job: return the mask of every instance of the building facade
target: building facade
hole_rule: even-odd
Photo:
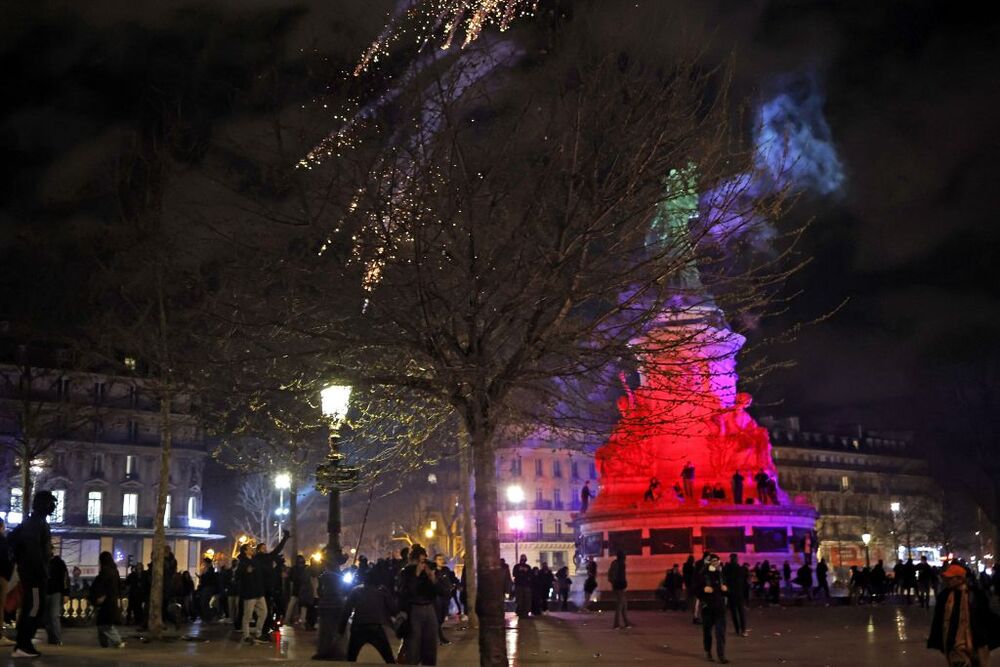
[[[132,563],[151,561],[154,518],[160,475],[160,405],[131,358],[125,360],[126,375],[116,376],[101,373],[65,370],[51,351],[37,352],[19,344],[3,356],[10,361],[0,365],[0,443],[4,446],[0,466],[0,515],[11,525],[19,524],[31,503],[23,494],[21,466],[29,465],[34,490],[48,489],[56,496],[57,508],[50,521],[56,553],[60,553],[70,569],[79,567],[83,577],[96,576],[99,552],[110,551],[123,571]],[[180,394],[171,403],[172,450],[165,522],[167,539],[181,570],[198,567],[202,541],[221,537],[211,533],[211,522],[202,517],[202,479],[207,453],[194,399]],[[32,459],[21,460],[27,451]]]
[[[580,509],[580,494],[585,483],[589,481],[592,492],[597,493],[597,471],[593,456],[578,450],[553,447],[545,443],[526,443],[520,446],[500,449],[497,455],[497,469],[501,555],[511,565],[523,554],[527,555],[529,565],[538,566],[544,562],[554,569],[567,565],[572,567],[576,547],[576,532],[573,522]]]
[[[805,495],[820,512],[818,527],[821,554],[833,568],[847,568],[881,560],[891,565],[900,557],[927,555],[932,562],[940,559],[944,497],[943,490],[931,475],[927,462],[916,453],[910,438],[874,433],[839,434],[802,431],[796,418],[779,421],[765,419],[761,421],[769,430],[782,485],[790,495]]]

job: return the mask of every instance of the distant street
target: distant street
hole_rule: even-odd
[[[749,618],[750,636],[745,638],[728,635],[728,656],[733,665],[798,665],[814,667],[915,667],[944,665],[943,656],[924,647],[930,614],[918,608],[888,606],[878,607],[779,607],[752,609]],[[634,629],[612,631],[608,613],[552,613],[540,618],[519,619],[508,613],[508,647],[512,665],[546,664],[551,665],[601,664],[618,666],[636,664],[707,665],[701,646],[701,628],[691,623],[688,613],[633,612]],[[38,661],[4,660],[0,664],[72,665],[78,667],[105,665],[256,665],[267,663],[310,666],[315,633],[285,631],[278,646],[242,646],[224,623],[203,628],[196,624],[182,630],[189,639],[177,638],[160,644],[140,642],[133,631],[126,632],[127,647],[119,650],[97,648],[95,628],[67,628],[65,646],[44,646],[44,632],[37,647],[45,654]],[[449,621],[444,630],[453,643],[439,649],[439,665],[478,665],[475,634]],[[377,654],[368,646],[361,653],[360,664],[381,664]],[[994,657],[990,664],[1000,665],[1000,658]]]

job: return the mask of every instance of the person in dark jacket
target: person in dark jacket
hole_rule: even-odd
[[[0,521],[0,645],[9,646],[15,644],[3,634],[6,620],[6,600],[14,568],[13,554],[9,545],[6,534],[6,526],[2,518]]]
[[[727,588],[727,600],[733,622],[734,632],[739,636],[749,636],[746,627],[746,600],[748,596],[749,583],[748,578],[748,571],[740,565],[736,554],[730,554],[729,561],[723,568],[723,578]]]
[[[817,597],[821,591],[825,595],[826,599],[830,598],[829,584],[827,579],[829,569],[824,559],[820,558],[816,567],[816,573],[817,587],[816,591]]]
[[[340,621],[340,635],[346,632],[348,621],[353,614],[349,639],[347,661],[356,662],[359,653],[365,644],[371,644],[379,653],[386,664],[396,664],[384,627],[391,624],[391,618],[395,612],[394,600],[386,588],[373,582],[370,571],[364,578],[364,583],[354,588],[347,597]]]
[[[199,618],[204,622],[212,622],[214,614],[211,603],[217,592],[218,576],[213,562],[211,558],[205,557],[202,562],[201,570],[198,574],[198,590],[197,588],[198,600],[197,609]]]
[[[90,600],[96,609],[96,621],[99,643],[102,647],[123,648],[125,643],[120,636],[115,626],[121,624],[120,606],[121,584],[117,566],[110,552],[100,552],[99,559],[99,572],[90,589]]]
[[[712,661],[712,635],[714,630],[717,657],[720,664],[729,662],[725,657],[726,607],[726,598],[728,594],[728,588],[723,578],[722,570],[718,556],[714,554],[706,555],[704,566],[698,573],[696,585],[701,602],[703,639],[703,644],[707,659]]]
[[[45,624],[48,643],[52,645],[62,645],[61,618],[64,604],[69,595],[69,573],[66,565],[59,555],[53,555],[50,564],[47,586]]]
[[[240,596],[243,603],[243,616],[242,621],[243,637],[244,643],[254,643],[254,638],[250,635],[249,625],[256,612],[257,618],[258,642],[268,643],[271,626],[270,615],[272,611],[268,604],[268,596],[273,584],[272,579],[276,559],[290,536],[289,531],[284,531],[282,539],[270,554],[265,542],[257,545],[256,552],[252,559],[242,561],[240,568]]]
[[[516,612],[519,617],[527,617],[531,609],[532,591],[532,571],[531,566],[527,564],[527,556],[522,554],[519,561],[513,568],[512,573],[514,584]]]
[[[401,609],[407,612],[408,617],[404,639],[400,654],[405,657],[406,664],[436,665],[438,638],[437,614],[434,605],[438,590],[435,571],[429,567],[426,550],[422,546],[414,544],[409,554],[410,562],[399,574],[397,589]]]
[[[943,587],[936,600],[935,612],[927,644],[928,648],[941,651],[945,656],[949,667],[988,667],[990,650],[1000,646],[1000,620],[991,611],[987,595],[969,583],[969,572],[961,565],[953,563],[942,572]]]
[[[618,550],[614,561],[610,564],[607,576],[608,580],[611,585],[616,605],[613,629],[620,627],[619,618],[625,628],[632,627],[627,617],[627,603],[626,592],[628,587],[625,554],[622,550]]]
[[[143,625],[143,607],[146,596],[144,592],[144,584],[143,567],[141,563],[136,563],[130,570],[125,580],[127,603],[127,607],[125,619],[125,624]]]
[[[32,504],[32,513],[17,529],[17,534],[13,541],[18,574],[22,589],[21,613],[17,627],[17,640],[11,657],[36,657],[41,654],[34,648],[32,641],[41,619],[44,597],[49,574],[48,570],[52,555],[51,537],[47,519],[56,509],[56,497],[49,491],[43,490],[35,493]]]

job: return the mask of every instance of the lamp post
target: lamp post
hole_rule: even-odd
[[[317,605],[319,625],[317,635],[317,651],[313,658],[319,660],[342,660],[346,658],[338,636],[338,628],[343,602],[342,582],[339,575],[343,554],[340,541],[341,531],[340,479],[339,475],[341,454],[338,450],[339,429],[347,412],[352,387],[339,385],[329,385],[321,391],[321,409],[329,424],[328,472],[330,479],[327,529],[328,533],[328,542],[325,550],[326,570],[322,576],[323,594]]]
[[[524,518],[520,515],[514,515],[508,518],[508,523],[513,532],[515,541],[515,563],[519,562],[519,542],[524,526]]]
[[[870,567],[870,556],[869,545],[872,537],[871,534],[866,532],[861,535],[861,539],[864,545],[865,549],[865,559],[866,567]]]
[[[898,526],[897,521],[899,512],[901,511],[901,503],[897,501],[892,501],[890,504],[890,509],[892,520],[892,529],[894,553],[894,558],[899,560],[899,543]]]
[[[284,503],[284,491],[291,489],[291,477],[289,473],[285,472],[275,476],[275,486],[279,491],[279,506],[276,512],[278,519],[278,533],[281,534],[283,529],[284,517],[287,513]]]

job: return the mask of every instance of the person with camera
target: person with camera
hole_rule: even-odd
[[[401,570],[397,587],[400,608],[407,613],[407,620],[402,630],[403,642],[400,652],[406,664],[436,665],[439,630],[436,602],[439,589],[436,573],[432,562],[427,561],[427,552],[420,544],[414,544],[409,552],[409,564]]]
[[[715,554],[709,554],[705,557],[703,567],[698,571],[696,589],[701,602],[703,642],[707,660],[712,660],[712,635],[714,630],[717,657],[719,663],[729,663],[725,656],[726,612],[726,605],[728,594],[728,587],[725,582],[719,556]]]

